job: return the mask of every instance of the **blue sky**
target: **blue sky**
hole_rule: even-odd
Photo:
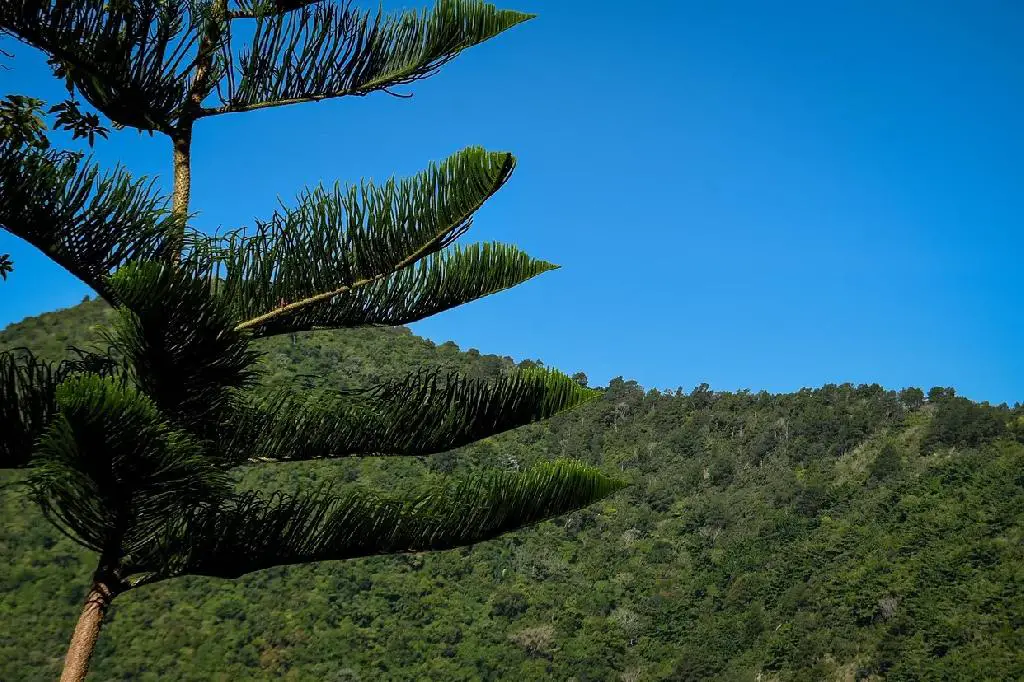
[[[1020,113],[1024,107],[1024,5],[1013,1],[677,2],[622,3],[524,0],[504,5],[539,13],[538,19],[465,54],[436,77],[407,88],[412,100],[378,95],[206,120],[197,124],[193,200],[202,227],[234,227],[250,223],[309,184],[411,173],[469,144],[513,151],[521,162],[515,178],[482,210],[469,239],[509,241],[564,268],[504,293],[413,326],[427,338],[587,373],[595,385],[621,375],[647,386],[785,391],[832,382],[878,382],[888,387],[948,385],[974,400],[1024,402],[1024,228],[1024,128]],[[88,290],[23,244],[0,232],[0,252],[12,252],[18,269],[0,289],[0,325],[79,301]],[[169,142],[123,131],[97,147],[96,158],[169,181]],[[33,94],[57,101],[62,91],[30,51],[18,48],[12,71],[0,72],[0,91]]]

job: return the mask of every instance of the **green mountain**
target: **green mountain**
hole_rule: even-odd
[[[470,548],[441,553],[376,558],[265,570],[234,581],[184,578],[131,591],[115,603],[92,665],[95,680],[576,680],[1024,680],[1024,409],[973,403],[945,390],[892,392],[873,386],[832,385],[791,394],[645,391],[635,383],[616,379],[602,399],[559,418],[423,461],[373,459],[319,464],[313,469],[277,464],[245,471],[241,485],[266,484],[285,490],[326,482],[386,489],[413,486],[444,473],[517,466],[564,453],[587,460],[630,480],[632,486],[597,507]],[[47,523],[17,490],[22,473],[0,473],[0,681],[55,680],[94,562]],[[331,388],[357,387],[422,365],[493,377],[513,365],[512,360],[430,343],[403,329],[366,329],[275,338],[264,344],[269,383],[296,381]],[[110,311],[92,300],[74,308],[26,320],[0,332],[0,350],[23,345],[56,360],[71,346],[85,347]]]

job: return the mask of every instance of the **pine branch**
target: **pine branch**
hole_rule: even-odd
[[[148,130],[170,131],[187,99],[188,77],[194,63],[193,51],[203,19],[203,4],[190,0],[76,0],[72,2],[54,2],[50,0],[5,0],[0,6],[0,28],[51,56],[59,74],[68,78],[91,104],[117,124]]]
[[[56,408],[55,401],[56,386],[59,382],[59,372],[54,364],[41,361],[26,349],[13,352],[0,352],[0,468],[19,468],[28,465],[33,444],[52,420]]]
[[[227,478],[209,463],[198,443],[166,422],[149,399],[121,380],[81,374],[62,383],[56,390],[57,416],[38,443],[28,483],[32,496],[50,520],[76,542],[100,553],[137,551],[151,543],[157,531],[170,519],[228,495]]]
[[[229,52],[223,53],[225,63],[216,69],[215,60],[217,53],[227,47],[226,39],[229,38],[229,14],[227,8],[228,0],[211,0],[207,5],[198,47],[194,62],[195,68],[186,96],[188,101],[179,128],[190,129],[194,118],[201,108],[203,100],[211,93],[219,79],[224,75],[223,70],[231,58]]]
[[[249,347],[247,335],[234,330],[233,318],[220,299],[214,295],[207,281],[195,278],[165,263],[132,263],[118,270],[109,282],[122,306],[106,335],[109,342],[125,359],[127,372],[135,382],[176,425],[204,437],[215,437],[213,431],[232,402],[235,390],[249,386],[253,379],[252,367],[259,354]]]
[[[107,280],[109,274],[129,261],[163,258],[167,247],[168,237],[179,222],[170,216],[166,200],[157,194],[152,183],[144,178],[135,180],[120,168],[102,176],[97,167],[89,162],[56,153],[42,152],[0,143],[0,227],[32,244],[113,303]]]
[[[423,456],[452,449],[553,416],[599,396],[600,392],[582,387],[570,377],[552,370],[521,370],[494,381],[480,380],[420,372],[400,381],[390,381],[370,391],[346,395],[297,397],[289,392],[255,400],[232,415],[230,423],[222,427],[219,444],[230,462],[302,460],[362,455],[386,455]]]
[[[26,348],[0,352],[0,468],[20,468],[28,465],[34,443],[45,431],[55,416],[57,387],[72,374],[87,372],[102,376],[112,375],[115,369],[114,361],[108,356],[70,348],[76,356],[57,363],[43,361]]]
[[[503,10],[477,0],[439,0],[432,10],[412,10],[393,15],[373,14],[353,9],[350,2],[333,3],[277,2],[276,7],[301,7],[293,12],[253,11],[237,15],[256,17],[251,48],[240,55],[237,70],[238,87],[230,90],[221,107],[203,110],[202,115],[215,115],[353,95],[365,95],[428,77],[464,50],[481,43],[529,19],[533,15]]]
[[[523,473],[496,473],[441,487],[403,501],[357,491],[335,496],[328,491],[294,496],[275,495],[268,499],[258,494],[241,495],[219,506],[201,509],[182,518],[152,552],[129,557],[127,571],[146,574],[139,582],[150,582],[186,574],[233,578],[268,567],[394,553],[449,549],[484,541],[513,530],[586,506],[621,489],[622,484],[579,462],[563,461],[538,465]]]
[[[351,287],[325,293],[300,302],[300,306],[288,305],[242,324],[239,328],[248,330],[258,337],[322,328],[343,328],[372,325],[397,326],[408,324],[492,294],[511,288],[545,272],[558,268],[554,264],[534,259],[510,245],[488,243],[457,247],[433,255],[392,274],[356,283]]]
[[[240,0],[237,2],[238,8],[229,12],[229,17],[233,19],[253,19],[280,14],[325,2],[325,0]]]
[[[191,244],[189,258],[192,270],[216,282],[218,290],[234,308],[244,328],[262,326],[272,319],[297,314],[304,308],[335,299],[346,292],[382,280],[447,246],[467,230],[476,211],[508,181],[516,162],[508,153],[491,153],[479,148],[469,148],[413,177],[401,180],[392,179],[379,186],[367,181],[358,187],[307,190],[294,209],[282,209],[252,235],[238,234],[223,238],[201,239]]]

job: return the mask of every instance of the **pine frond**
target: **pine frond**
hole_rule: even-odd
[[[58,67],[58,72],[68,78],[91,104],[116,123],[144,130],[170,131],[187,99],[189,73],[194,65],[194,51],[207,3],[193,0],[76,0],[72,2],[55,2],[51,0],[4,0],[0,5],[0,29],[45,52]]]
[[[0,353],[0,468],[20,468],[28,464],[34,442],[40,436],[51,421],[55,410],[55,393],[59,378],[54,364],[40,360],[26,350]]]
[[[106,335],[109,342],[125,359],[127,368],[136,384],[157,402],[158,408],[178,425],[202,434],[214,427],[231,401],[234,390],[248,386],[253,378],[252,367],[259,354],[250,349],[247,334],[234,330],[234,319],[221,300],[212,293],[209,281],[195,278],[165,263],[128,263],[109,279],[111,288],[122,305]]]
[[[187,435],[170,427],[147,397],[119,379],[82,375],[65,380],[56,390],[58,414],[37,445],[28,482],[32,497],[56,526],[82,545],[101,553],[115,547],[131,552],[151,543],[155,533],[170,519],[222,498],[228,491],[226,476],[210,465],[200,446]]]
[[[515,372],[495,381],[461,378],[453,374],[417,373],[401,381],[390,381],[362,394],[298,398],[288,392],[254,402],[238,411],[221,431],[220,445],[230,461],[283,461],[363,455],[392,455],[421,456],[449,450],[549,417],[601,395],[598,391],[583,387],[565,374],[545,369],[529,369]]]
[[[615,492],[624,485],[575,460],[541,464],[521,473],[495,473],[439,487],[409,499],[393,499],[359,491],[333,496],[329,491],[293,496],[276,495],[268,498],[255,494],[242,495],[217,507],[199,509],[183,518],[151,553],[128,557],[127,568],[133,573],[148,573],[144,583],[184,574],[232,578],[273,566],[395,553],[450,549],[487,540],[510,531],[584,507]]]
[[[189,258],[193,271],[217,283],[217,291],[229,302],[240,320],[251,320],[293,311],[333,297],[346,290],[380,280],[446,247],[469,229],[474,214],[509,178],[516,163],[509,153],[491,153],[479,148],[468,148],[408,179],[388,181],[380,186],[368,181],[357,187],[312,190],[301,196],[296,209],[284,209],[250,235],[235,234],[226,238],[196,238],[191,245]]]
[[[32,244],[110,301],[111,293],[106,281],[109,274],[129,261],[162,258],[178,220],[171,217],[167,201],[156,192],[152,182],[143,178],[136,180],[121,168],[105,174],[89,161],[54,153],[39,152],[0,143],[0,227]]]
[[[231,18],[258,18],[282,13],[325,2],[325,0],[237,0],[237,9],[230,13]]]
[[[287,2],[276,5],[302,5],[301,9],[286,14],[257,12],[251,46],[240,54],[232,79],[221,108],[203,110],[204,115],[253,110],[266,107],[352,95],[364,95],[428,77],[463,51],[532,18],[529,14],[498,9],[479,0],[439,0],[431,10],[410,10],[396,14],[372,13],[352,8],[350,2],[324,3]]]
[[[20,468],[28,465],[35,441],[44,433],[56,414],[56,395],[58,385],[73,373],[89,372],[105,376],[114,373],[114,363],[109,357],[72,348],[77,356],[57,363],[43,361],[27,349],[19,348],[0,353],[0,468]]]
[[[66,349],[68,356],[58,364],[58,377],[62,380],[74,374],[92,374],[102,377],[115,376],[118,372],[119,366],[114,354],[114,348],[108,348],[104,353],[85,350],[69,345]]]
[[[558,268],[553,264],[533,258],[512,246],[498,243],[485,243],[453,248],[434,254],[390,275],[330,296],[319,297],[301,306],[285,306],[242,324],[257,337],[322,328],[337,328],[373,325],[394,326],[405,325],[492,294],[511,288],[545,272]]]

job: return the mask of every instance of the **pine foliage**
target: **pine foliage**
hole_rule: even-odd
[[[71,348],[74,355],[58,363],[41,360],[26,348],[0,352],[0,435],[0,469],[22,468],[28,464],[35,442],[44,432],[58,411],[56,400],[58,385],[75,373],[84,372],[99,376],[105,376],[113,372],[114,363],[111,357]]]
[[[189,80],[196,63],[196,51],[204,14],[211,3],[194,0],[76,0],[72,2],[54,2],[50,0],[8,0],[0,5],[0,28],[45,52],[58,67],[58,71],[94,106],[118,125],[135,127],[144,130],[170,131],[187,101]]]
[[[462,446],[557,414],[598,396],[600,392],[583,387],[568,376],[551,370],[525,369],[492,381],[462,378],[457,375],[419,372],[399,381],[387,381],[368,391],[298,396],[287,390],[261,398],[238,412],[222,441],[238,460],[275,461],[303,460],[352,456],[357,454],[424,456]]]
[[[427,78],[462,52],[532,18],[529,14],[499,9],[478,0],[440,0],[431,10],[412,10],[391,14],[354,8],[351,2],[300,1],[154,0],[77,0],[68,3],[49,0],[8,0],[0,6],[0,28],[47,53],[61,74],[95,107],[118,125],[171,134],[185,119],[353,95],[365,95]],[[212,81],[211,100],[195,110],[194,86]],[[238,21],[253,23],[242,31],[246,40],[232,41],[233,24]]]
[[[116,378],[85,374],[65,380],[57,389],[58,414],[37,444],[28,485],[47,517],[79,543],[104,555],[115,549],[127,557],[151,544],[155,535],[171,520],[214,501],[226,493],[227,478],[204,457],[202,445],[186,432],[173,428],[144,393]]]
[[[56,410],[55,395],[57,385],[63,374],[60,368],[38,359],[27,350],[21,353],[7,352],[0,353],[0,435],[0,465],[4,468],[19,468],[27,465],[35,440],[50,421]]]
[[[337,497],[328,490],[296,495],[250,493],[235,496],[218,505],[200,507],[182,517],[154,547],[152,554],[129,558],[128,569],[140,576],[140,583],[184,573],[229,578],[272,566],[384,554],[447,549],[473,543],[568,511],[615,492],[621,485],[577,461],[536,465],[528,471],[495,473],[432,489],[407,499],[386,497],[358,490]]]
[[[223,237],[193,236],[188,266],[199,276],[208,278],[238,317],[257,336],[301,331],[319,327],[344,327],[369,324],[398,326],[513,286],[555,267],[504,245],[475,245],[458,249],[451,244],[470,229],[475,212],[508,180],[516,164],[511,154],[469,148],[410,179],[327,190],[321,187],[303,193],[296,208],[284,208],[250,232],[238,231]]]
[[[130,263],[108,280],[117,300],[123,303],[114,322],[105,333],[110,344],[128,360],[128,367],[136,382],[168,415],[172,415],[183,424],[200,430],[213,425],[231,401],[232,390],[248,386],[253,376],[253,366],[259,355],[249,347],[248,335],[234,330],[234,321],[224,301],[216,296],[207,282],[164,263]]]
[[[210,113],[242,111],[298,101],[311,101],[348,95],[363,95],[428,77],[461,52],[533,17],[525,13],[500,10],[477,0],[441,0],[430,10],[411,10],[393,15],[357,10],[348,3],[308,3],[296,12],[280,12],[281,3],[250,3],[256,7],[239,15],[256,17],[252,40],[239,56],[220,107]]]
[[[0,140],[0,227],[32,244],[95,290],[117,311],[100,335],[110,350],[53,366],[25,352],[0,354],[0,467],[30,467],[27,489],[49,519],[74,541],[100,554],[103,576],[114,576],[119,588],[187,574],[233,577],[271,566],[389,553],[446,549],[476,542],[579,508],[614,492],[620,483],[579,462],[562,461],[519,472],[478,476],[403,498],[360,492],[284,495],[270,491],[237,493],[230,472],[239,465],[356,456],[419,456],[443,452],[555,415],[599,395],[558,372],[530,369],[487,381],[422,372],[366,390],[304,395],[289,390],[268,394],[257,387],[259,337],[316,329],[405,324],[509,288],[556,267],[503,243],[459,244],[481,206],[508,181],[516,165],[512,154],[470,147],[408,179],[311,189],[254,228],[214,237],[193,228],[179,173],[173,202],[120,168],[103,174],[92,161],[10,139]],[[167,133],[178,151],[190,143],[192,124],[205,116],[377,91],[425,78],[463,51],[531,18],[474,0],[440,0],[433,9],[392,14],[360,11],[346,2],[186,0],[11,0],[0,5],[0,29],[47,53],[56,74],[117,125]],[[252,22],[248,45],[234,51],[232,23]]]
[[[167,201],[147,179],[134,179],[121,167],[105,174],[90,160],[56,152],[44,152],[0,140],[0,227],[32,244],[106,298],[113,299],[107,276],[127,262],[166,259],[169,235],[180,226],[180,220],[170,214]]]

